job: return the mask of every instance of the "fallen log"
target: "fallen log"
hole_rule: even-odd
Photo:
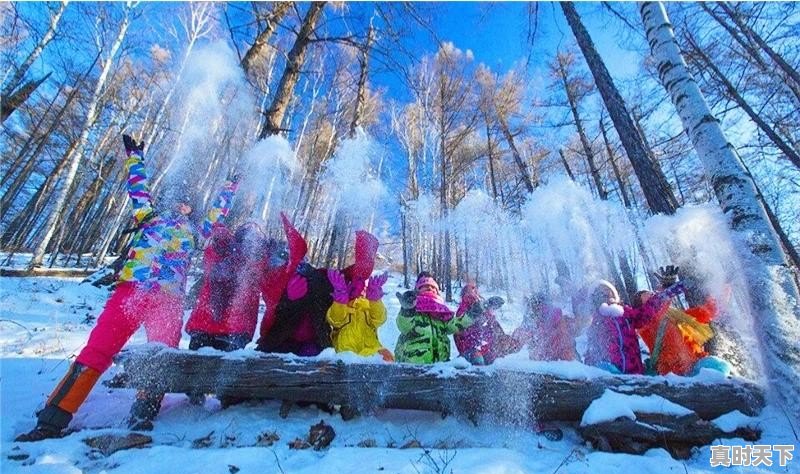
[[[59,277],[63,278],[80,277],[86,277],[97,271],[97,269],[69,268],[35,268],[31,270],[23,269],[0,269],[0,277]]]
[[[124,384],[132,388],[175,393],[213,393],[222,396],[257,399],[273,399],[346,405],[364,413],[376,408],[415,409],[464,416],[474,421],[484,417],[494,422],[529,426],[534,420],[576,422],[592,401],[601,396],[606,389],[633,395],[657,395],[692,410],[702,419],[709,420],[737,409],[746,415],[757,415],[765,404],[761,388],[751,383],[738,380],[729,380],[713,383],[698,381],[675,382],[660,378],[612,375],[589,378],[568,378],[535,371],[502,369],[491,367],[473,367],[458,369],[450,365],[422,365],[357,362],[254,353],[245,355],[210,352],[194,352],[146,347],[122,352],[116,360],[125,370]]]
[[[690,458],[693,447],[708,445],[721,438],[741,438],[751,442],[760,439],[761,430],[751,427],[740,427],[730,432],[724,431],[709,421],[703,420],[694,414],[680,416],[646,413],[636,413],[636,419],[620,418],[610,421],[580,427],[579,432],[584,439],[590,442],[596,450],[642,454],[652,448],[662,448],[678,459]]]

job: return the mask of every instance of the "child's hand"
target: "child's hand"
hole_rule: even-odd
[[[417,292],[413,290],[408,290],[403,293],[397,292],[396,295],[399,301],[402,308],[407,310],[414,309],[416,304]]]
[[[673,265],[669,265],[665,267],[660,267],[658,272],[655,272],[654,274],[661,284],[662,288],[667,288],[673,285],[678,282],[679,276],[679,267]]]

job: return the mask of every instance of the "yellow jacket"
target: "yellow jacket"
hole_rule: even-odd
[[[360,297],[353,300],[346,305],[334,302],[327,312],[327,320],[332,327],[331,337],[333,346],[337,352],[351,351],[362,356],[369,356],[377,353],[384,346],[378,341],[377,330],[386,320],[386,310],[381,300],[371,302],[365,298]]]

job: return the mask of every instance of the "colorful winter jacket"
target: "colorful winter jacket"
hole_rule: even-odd
[[[375,355],[383,346],[378,339],[377,329],[386,321],[386,310],[381,300],[371,301],[362,297],[358,297],[346,304],[334,302],[327,312],[327,320],[332,327],[331,338],[333,346],[337,352],[349,351],[364,356]]]
[[[203,263],[204,276],[197,302],[186,324],[186,332],[190,334],[199,333],[215,335],[248,335],[251,340],[256,328],[262,284],[265,277],[267,266],[267,259],[246,260],[242,262],[236,273],[237,285],[231,299],[219,317],[214,317],[211,301],[213,283],[209,277],[214,266],[222,259],[223,246],[233,238],[229,229],[218,223],[214,228],[210,239],[211,244],[205,249]]]
[[[520,345],[504,332],[493,312],[480,306],[481,302],[475,302],[467,309],[459,309],[456,316],[471,315],[474,323],[464,329],[457,331],[454,335],[454,340],[459,354],[472,363],[492,364],[496,358],[518,351]]]
[[[641,308],[635,308],[625,305],[623,315],[614,317],[602,315],[595,311],[588,333],[587,349],[585,357],[585,364],[602,367],[612,364],[622,374],[644,374],[644,368],[636,329],[643,327],[649,323],[669,306],[670,298],[665,292],[657,292]]]
[[[578,332],[578,324],[576,319],[565,316],[560,308],[545,304],[537,311],[541,314],[536,316],[530,315],[524,320],[522,325],[513,332],[512,337],[517,340],[520,346],[527,345],[530,359],[543,361],[564,360],[578,360],[575,339]]]
[[[129,152],[125,164],[129,175],[127,185],[130,198],[133,204],[134,226],[141,226],[135,235],[125,263],[117,280],[123,282],[134,282],[150,288],[178,294],[184,293],[187,272],[190,262],[190,255],[195,246],[194,228],[186,217],[175,214],[162,215],[155,214],[147,183],[142,153],[135,150]],[[229,181],[220,192],[202,226],[201,233],[204,237],[208,237],[214,224],[227,214],[237,185]]]
[[[710,340],[714,334],[709,324],[716,314],[717,310],[716,302],[710,298],[703,305],[682,310],[672,307],[661,313],[638,331],[640,335],[650,350],[651,355],[648,370],[656,374],[663,375],[670,373],[678,375],[686,375],[692,372],[693,368],[697,361],[708,355],[704,348],[704,344]]]
[[[432,318],[429,314],[420,312],[415,309],[408,309],[402,308],[396,319],[401,334],[398,339],[395,351],[395,358],[397,362],[405,362],[427,364],[450,360],[450,340],[448,336],[466,328],[472,324],[472,320],[469,316],[455,317],[445,320]]]

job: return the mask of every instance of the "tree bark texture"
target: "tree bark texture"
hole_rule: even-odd
[[[640,183],[649,207],[653,213],[673,214],[679,205],[660,167],[648,158],[648,151],[636,129],[622,97],[615,85],[602,59],[599,55],[573,4],[568,2],[561,2],[560,5],[584,56],[616,130]]]
[[[778,391],[790,413],[800,419],[800,353],[800,309],[797,304],[800,296],[778,237],[758,197],[754,183],[723,133],[718,122],[709,109],[681,54],[663,4],[659,2],[645,2],[640,4],[640,12],[661,81],[669,95],[706,171],[721,207],[730,219],[730,225],[743,242],[742,255],[747,266],[751,305],[754,312],[751,316],[762,331],[759,338],[772,387],[781,387]]]
[[[282,2],[273,2],[272,11],[266,16],[264,29],[258,34],[252,45],[246,52],[241,61],[241,65],[245,73],[249,75],[255,63],[255,61],[262,57],[264,51],[267,47],[271,38],[275,32],[279,23],[293,5],[293,2]]]
[[[542,372],[480,367],[456,369],[448,365],[420,365],[396,363],[359,363],[258,353],[240,357],[147,347],[125,351],[118,357],[128,377],[128,386],[140,389],[179,393],[213,393],[248,398],[268,398],[332,403],[351,406],[363,412],[379,407],[431,411],[466,416],[473,419],[479,416],[503,423],[526,424],[534,420],[576,421],[580,419],[586,408],[608,388],[628,394],[648,395],[655,394],[695,411],[701,418],[709,420],[736,409],[751,416],[759,413],[765,402],[760,388],[750,383],[736,380],[714,383],[693,382],[679,383],[643,376],[607,376],[585,379],[568,379]]]
[[[312,2],[305,16],[296,40],[288,54],[285,68],[270,106],[266,113],[264,125],[259,135],[260,139],[283,132],[282,126],[285,114],[293,95],[295,87],[300,77],[300,71],[305,59],[306,51],[311,42],[311,38],[317,22],[321,15],[326,2]]]

